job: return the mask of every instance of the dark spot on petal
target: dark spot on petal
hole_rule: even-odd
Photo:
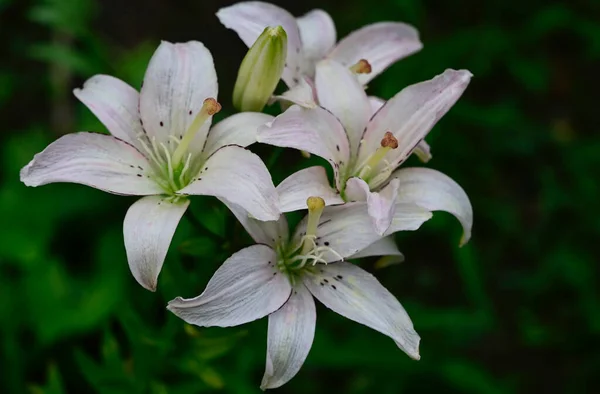
[[[189,110],[189,115],[192,115],[192,110]]]
[[[320,282],[320,285],[322,286],[326,285],[322,282]]]
[[[139,121],[140,121],[140,125],[143,126],[143,122],[141,118]]]
[[[159,123],[162,128],[164,125],[164,124],[161,120],[160,123]]]
[[[339,153],[340,149],[339,145],[336,145],[336,148]]]
[[[135,168],[135,166],[133,165],[128,165],[132,168]]]
[[[334,277],[335,280],[339,281],[341,280],[337,277]]]
[[[141,174],[137,174],[138,177],[143,177],[143,175]]]
[[[329,246],[331,244],[327,241],[325,242],[324,243],[325,246]]]
[[[277,274],[277,272],[275,272],[274,271],[273,276],[276,276]]]
[[[293,78],[294,83],[297,84],[299,83],[299,79],[297,78]]]
[[[335,285],[331,285],[331,287],[335,290],[336,290],[336,286]]]
[[[342,278],[343,280],[343,276],[341,275],[337,275],[336,278],[341,280]]]
[[[294,291],[294,294],[297,294],[297,291]]]
[[[326,279],[322,280],[326,283],[328,283],[330,282]]]
[[[143,168],[140,166],[138,166],[139,169],[143,171]]]

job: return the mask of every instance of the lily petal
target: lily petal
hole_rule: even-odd
[[[262,221],[252,218],[245,209],[238,205],[230,202],[224,199],[220,199],[230,210],[242,225],[255,242],[258,243],[268,245],[274,249],[288,240],[289,234],[289,228],[285,215],[281,215],[277,221]]]
[[[311,348],[314,337],[316,321],[316,312],[315,305],[312,295],[302,283],[294,287],[289,300],[277,311],[269,315],[267,349],[266,370],[261,385],[261,390],[276,388],[286,383],[296,375],[302,366]]]
[[[76,97],[90,109],[94,114],[106,127],[112,135],[139,148],[140,148],[138,138],[145,138],[143,128],[140,122],[138,107],[139,105],[139,95],[137,91],[125,82],[111,76],[105,75],[96,75],[89,79],[85,82],[82,89],[76,88],[73,92]]]
[[[330,15],[326,12],[320,9],[315,9],[302,16],[297,18],[297,22],[305,55],[309,61],[317,61],[325,57],[331,51],[337,41],[335,25]]]
[[[351,256],[350,259],[357,259],[366,257],[381,256],[395,256],[396,258],[393,262],[400,262],[404,261],[404,256],[398,248],[393,235],[390,235],[379,240],[370,245],[366,248],[356,254]],[[391,263],[389,260],[387,264]]]
[[[115,137],[103,134],[81,132],[63,136],[51,144],[43,151],[35,155],[34,159],[20,171],[20,180],[28,186],[38,186],[50,183],[64,182],[77,183],[89,186],[115,194],[134,195],[148,195],[159,194],[164,191],[154,182],[150,179],[154,174],[147,159],[133,146]]]
[[[355,74],[350,71],[348,67],[341,64],[333,60],[326,59],[317,63],[315,85],[319,103],[320,105],[330,111],[339,119],[348,135],[351,151],[353,156],[357,153],[360,140],[368,123],[371,116],[371,105],[362,85],[359,82]]]
[[[344,262],[334,263],[335,264],[320,265],[310,273],[303,276],[303,282],[313,295],[328,308],[349,319],[367,326],[392,338],[401,349],[414,359],[420,359],[419,348],[420,337],[414,329],[412,322],[405,310],[395,297],[376,280],[371,274],[352,264]]]
[[[395,213],[396,203],[400,182],[395,179],[378,192],[371,192],[367,183],[363,180],[359,178],[353,177],[348,180],[346,186],[346,194],[348,199],[356,201],[367,201],[368,212],[374,229],[379,235],[383,235],[387,231],[390,226]]]
[[[363,202],[354,202],[336,206],[325,207],[317,229],[317,246],[325,246],[336,252],[323,251],[323,259],[328,262],[340,261],[340,257],[345,258],[356,254],[381,238],[372,227],[364,224],[371,220],[367,210],[367,204]],[[396,204],[396,211],[391,225],[385,235],[398,231],[417,230],[423,223],[431,218],[431,214],[428,210],[413,204],[403,203],[405,204]],[[298,245],[306,231],[307,216],[297,225],[292,245]]]
[[[147,196],[134,203],[127,212],[124,222],[124,240],[129,266],[133,275],[140,285],[151,291],[156,290],[158,276],[162,267],[173,236],[180,220],[189,205],[189,199],[184,199],[175,203],[167,198],[159,196]]]
[[[461,246],[468,242],[471,236],[471,232],[473,221],[473,213],[471,204],[467,195],[461,187],[456,182],[446,175],[438,171],[427,168],[406,168],[398,170],[392,174],[392,178],[399,180],[401,185],[397,201],[417,204],[432,211],[437,211],[439,210],[448,212],[455,216],[460,222],[463,228],[463,235],[460,242]]]
[[[282,77],[286,84],[291,87],[297,83],[300,75],[296,67],[300,67],[303,63],[302,46],[298,26],[295,18],[287,11],[282,8],[272,4],[258,1],[247,1],[240,2],[228,7],[221,8],[216,14],[222,24],[227,28],[234,30],[248,47],[252,46],[256,40],[266,27],[282,26],[286,32],[288,41],[287,60],[287,66],[284,71]]]
[[[281,212],[290,212],[307,208],[306,202],[309,197],[313,196],[323,198],[326,205],[344,204],[344,200],[340,196],[338,191],[330,186],[325,169],[320,166],[315,166],[298,171],[291,175],[279,184],[276,188],[279,196]]]
[[[259,128],[257,138],[258,142],[283,147],[293,148],[311,153],[321,157],[329,161],[333,168],[337,187],[341,189],[341,181],[340,172],[344,172],[350,160],[349,142],[343,127],[331,113],[322,108],[307,109],[294,105],[282,114],[276,117],[271,124]]]
[[[282,306],[290,296],[291,288],[289,280],[276,267],[276,253],[266,245],[253,245],[234,254],[222,264],[212,277],[203,293],[195,298],[185,299],[178,297],[168,303],[167,309],[188,323],[205,327],[215,326],[224,327],[235,326],[259,319],[274,312]]]
[[[317,106],[313,82],[307,77],[301,77],[298,83],[280,95],[273,96],[271,101],[282,101],[282,106],[286,103],[296,104],[305,108],[314,108]]]
[[[226,118],[218,123],[210,129],[205,146],[202,153],[204,157],[208,157],[223,146],[230,145],[237,145],[246,147],[256,142],[256,136],[258,127],[273,120],[273,116],[261,113],[251,112],[245,112],[232,115]]]
[[[203,106],[204,100],[208,98],[217,98],[218,89],[217,78],[211,53],[202,43],[195,41],[174,44],[163,41],[155,52],[148,65],[140,95],[140,114],[149,138],[156,138],[157,143],[164,143],[166,147],[174,143],[169,137],[181,138],[186,132]],[[192,142],[190,150],[196,152],[202,151],[211,121],[207,120],[200,128]]]
[[[221,148],[209,157],[195,179],[187,186],[177,193],[184,195],[188,194],[197,195],[210,195],[225,199],[239,205],[259,220],[277,220],[280,216],[278,197],[269,172],[260,158],[248,150],[236,145],[229,145]]]
[[[329,57],[336,60],[349,67],[353,65],[362,59],[366,59],[371,66],[371,73],[358,75],[359,81],[363,84],[367,83],[395,62],[420,50],[422,47],[417,30],[409,25],[397,22],[381,22],[366,26],[352,33],[341,40],[329,55]]]
[[[359,152],[359,163],[366,158],[379,147],[380,142],[386,131],[391,131],[399,142],[398,148],[391,150],[386,156],[391,166],[395,167],[401,164],[423,139],[437,122],[454,104],[465,90],[472,75],[468,70],[447,70],[442,74],[437,76],[431,80],[412,85],[404,89],[388,101],[375,115],[367,127]]]

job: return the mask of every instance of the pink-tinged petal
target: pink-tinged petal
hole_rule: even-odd
[[[317,231],[317,246],[327,246],[337,253],[325,251],[323,259],[328,262],[339,261],[340,257],[347,258],[359,252],[383,237],[378,235],[371,226],[365,224],[371,220],[367,209],[367,204],[363,202],[353,202],[341,205],[326,207],[320,219]],[[426,209],[413,204],[396,204],[396,211],[391,225],[385,235],[398,231],[417,230],[423,223],[431,218],[431,213]],[[297,225],[292,242],[293,246],[299,244],[306,230],[307,218],[306,217]]]
[[[393,339],[400,348],[412,358],[417,360],[420,358],[419,351],[420,338],[414,329],[412,322],[405,310],[395,297],[377,281],[375,277],[357,266],[344,262],[316,266],[314,270],[303,277],[303,282],[312,294],[327,307],[337,313],[349,319],[369,327],[386,335]]]
[[[385,103],[386,101],[378,97],[374,96],[370,96],[368,97],[371,108],[371,117],[374,116]]]
[[[111,76],[105,75],[96,75],[86,81],[81,89],[78,88],[73,90],[74,95],[91,110],[97,118],[103,123],[112,135],[137,147],[140,147],[138,138],[145,138],[143,129],[140,120],[138,108],[139,104],[139,95],[137,91],[125,82]]]
[[[271,101],[278,101],[282,102],[282,107],[287,108],[283,106],[289,103],[298,105],[305,108],[314,108],[317,106],[314,86],[311,80],[307,77],[301,77],[298,84],[295,85],[280,95],[273,96]]]
[[[289,299],[281,308],[269,316],[267,346],[266,369],[261,385],[261,390],[276,388],[286,383],[296,375],[305,361],[313,342],[316,322],[316,310],[313,297],[305,286],[300,283],[293,288]]]
[[[317,61],[325,57],[332,49],[336,42],[336,31],[334,23],[330,15],[326,12],[320,9],[315,9],[296,19],[299,28],[300,36],[303,45],[304,53],[308,61]]]
[[[185,299],[178,297],[169,302],[167,309],[188,323],[204,327],[216,326],[223,327],[236,326],[259,319],[274,312],[280,308],[290,296],[291,286],[287,277],[276,268],[276,254],[270,247],[263,245],[253,245],[234,254],[222,264],[212,277],[203,293],[195,298]]]
[[[349,67],[355,64],[362,59],[366,59],[371,66],[372,71],[367,74],[359,74],[358,79],[363,84],[367,83],[395,62],[420,50],[422,47],[417,30],[409,25],[397,22],[381,22],[366,26],[352,33],[341,40],[329,55],[329,57],[336,60]]]
[[[388,101],[375,115],[367,127],[359,151],[359,163],[370,155],[380,146],[381,139],[387,131],[392,132],[399,143],[398,148],[391,150],[386,157],[392,166],[396,167],[403,162],[425,137],[437,122],[455,103],[467,87],[472,75],[468,70],[447,70],[442,74],[437,76],[431,80],[412,85],[404,89]]]
[[[412,203],[417,204],[431,211],[445,211],[450,213],[458,219],[463,228],[463,235],[460,242],[461,246],[468,242],[471,236],[471,232],[473,221],[473,213],[471,204],[467,195],[461,187],[456,182],[446,175],[436,170],[425,168],[407,168],[398,170],[392,174],[392,178],[399,180],[400,186],[397,202]]]
[[[116,194],[131,195],[147,195],[160,194],[164,191],[151,179],[154,174],[147,159],[133,146],[117,138],[103,134],[81,132],[66,135],[51,144],[43,151],[35,155],[33,160],[20,171],[20,180],[28,186],[39,186],[44,184],[61,182],[78,183]]]
[[[319,104],[337,117],[345,128],[350,143],[351,153],[353,156],[357,153],[360,140],[371,117],[371,105],[362,85],[358,81],[355,74],[350,71],[348,67],[342,65],[335,61],[327,59],[319,62],[316,67],[316,76],[315,83]]]
[[[341,180],[340,173],[344,172],[350,160],[349,142],[343,127],[334,115],[322,108],[307,109],[294,105],[282,114],[276,117],[270,125],[266,125],[260,128],[257,137],[258,142],[283,147],[293,148],[311,153],[321,157],[329,161],[333,168],[337,186],[339,190]]]
[[[215,152],[205,163],[203,167],[190,184],[177,193],[184,195],[210,195],[224,199],[239,205],[250,213],[254,217],[260,220],[277,220],[280,215],[278,197],[269,172],[260,158],[255,154],[241,147],[233,145],[223,147]]]
[[[144,80],[140,95],[140,113],[145,130],[150,138],[156,138],[157,143],[163,143],[167,146],[173,145],[170,136],[181,138],[186,132],[201,109],[205,99],[210,98],[216,99],[218,91],[217,78],[211,53],[202,43],[195,41],[173,44],[163,40],[150,61]],[[209,119],[200,128],[191,144],[191,150],[197,152],[201,150],[204,144],[211,123]]]
[[[366,248],[356,254],[351,256],[350,259],[357,259],[366,257],[381,256],[385,256],[394,257],[394,259],[386,261],[387,265],[404,261],[404,256],[398,248],[393,235],[390,235],[379,240],[370,245]]]
[[[315,166],[298,171],[291,175],[279,184],[276,188],[279,195],[280,206],[282,212],[290,212],[298,210],[307,209],[307,199],[310,197],[320,197],[324,200],[326,205],[332,205],[343,204],[344,200],[340,197],[339,193],[336,189],[331,187],[325,169],[320,166]]]
[[[130,269],[137,282],[145,288],[151,291],[156,291],[157,281],[173,236],[181,218],[189,205],[189,200],[185,199],[173,203],[169,198],[158,196],[148,196],[142,198],[133,204],[127,212],[124,222],[124,240]]]
[[[234,30],[248,47],[252,46],[256,40],[266,27],[274,27],[280,25],[286,31],[288,43],[287,58],[287,65],[284,71],[282,78],[286,83],[290,87],[296,84],[300,76],[299,71],[296,67],[301,67],[303,62],[302,45],[298,26],[294,17],[287,11],[275,5],[258,1],[248,1],[244,2],[240,2],[228,7],[222,8],[216,14],[222,24],[227,28]]]
[[[288,241],[289,233],[288,223],[286,219],[285,215],[281,215],[277,221],[262,221],[252,218],[245,209],[238,205],[230,202],[224,199],[220,199],[230,210],[242,225],[247,232],[256,243],[265,244],[275,249],[276,249],[278,245],[282,245]]]
[[[205,146],[202,153],[207,158],[223,146],[230,145],[237,145],[246,147],[256,142],[256,136],[258,127],[263,125],[273,120],[273,116],[261,113],[251,112],[243,112],[228,117],[218,123],[210,129]]]
[[[354,201],[367,201],[368,212],[374,229],[377,234],[382,235],[387,231],[390,226],[395,213],[396,201],[400,184],[397,180],[393,180],[381,190],[377,192],[371,192],[367,183],[363,180],[359,178],[353,177],[348,180],[346,186],[346,195],[349,200]]]

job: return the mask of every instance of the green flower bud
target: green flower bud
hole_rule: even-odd
[[[260,112],[269,100],[277,85],[284,70],[287,54],[287,34],[281,26],[267,27],[254,43],[243,60],[239,70],[233,94],[233,103],[235,108],[241,111],[253,111]]]

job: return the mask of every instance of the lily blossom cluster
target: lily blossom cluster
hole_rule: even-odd
[[[240,68],[234,93],[235,108],[260,111],[267,102],[281,101],[285,110],[276,117],[258,112],[239,112],[212,125],[212,117],[220,112],[217,77],[211,52],[200,42],[174,43],[162,42],[152,56],[139,92],[125,82],[107,75],[95,75],[73,92],[108,129],[109,134],[82,132],[64,135],[38,154],[21,170],[21,181],[29,187],[61,182],[78,183],[118,195],[141,196],[126,212],[123,231],[127,259],[133,277],[144,288],[154,291],[174,233],[190,202],[189,195],[214,195],[232,212],[256,243],[235,253],[218,268],[203,293],[194,298],[176,297],[166,307],[185,322],[202,327],[229,327],[268,317],[267,359],[261,389],[279,388],[298,373],[312,346],[316,321],[315,298],[335,312],[390,337],[410,357],[418,360],[420,339],[409,316],[397,299],[372,275],[348,261],[373,256],[402,259],[392,234],[401,231],[415,231],[438,210],[452,213],[463,226],[461,245],[470,240],[473,217],[472,207],[464,190],[449,177],[431,168],[398,168],[413,153],[426,163],[432,157],[425,137],[461,96],[472,79],[469,70],[447,70],[430,80],[408,86],[387,101],[366,94],[366,84],[393,63],[422,49],[416,28],[399,22],[384,22],[363,27],[337,42],[334,20],[323,10],[314,10],[297,18],[276,5],[251,0],[220,9],[217,16],[224,26],[234,30],[250,49]],[[334,180],[330,182],[325,168],[317,166],[296,171],[275,187],[263,160],[246,148],[256,142],[304,151],[325,158],[333,168]],[[308,213],[292,232],[284,213],[306,209]],[[289,88],[280,94],[273,93],[280,77]]]

